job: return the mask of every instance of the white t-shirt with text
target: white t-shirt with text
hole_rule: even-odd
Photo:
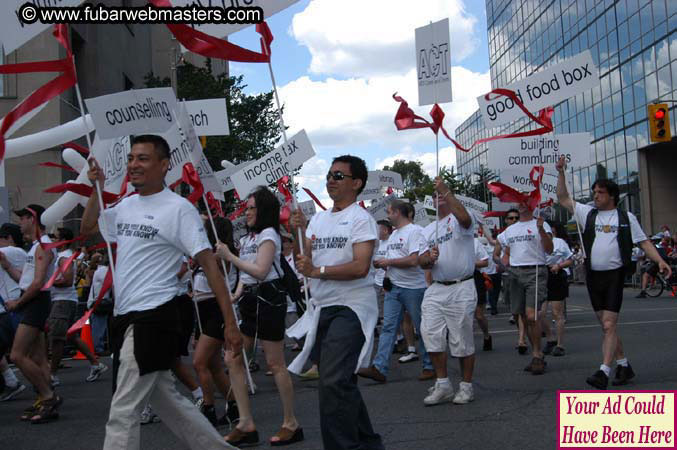
[[[92,277],[91,286],[87,303],[87,309],[91,308],[98,297],[104,282],[106,274],[108,271],[108,266],[99,265],[95,271]],[[110,289],[103,295],[103,299],[110,299],[111,290]]]
[[[104,210],[102,217],[108,227],[105,227],[100,219],[100,230],[107,230],[104,237],[117,244],[117,261],[114,281],[116,298],[115,302],[114,315],[120,315],[135,311],[141,311],[153,309],[173,299],[179,292],[178,274],[185,254],[193,257],[203,250],[212,249],[205,232],[203,223],[195,207],[187,200],[165,188],[161,192],[146,196],[136,195],[125,198],[115,206]]]
[[[37,248],[39,245],[38,241],[36,240],[27,254],[26,260],[19,283],[20,288],[25,291],[30,286],[34,279],[35,275],[35,255]],[[47,270],[43,283],[46,283],[51,277],[56,269],[57,259],[57,252],[54,248],[48,251],[52,253],[52,260]],[[42,235],[40,241],[45,244],[53,242],[47,235]]]
[[[0,266],[0,296],[4,301],[11,300],[15,300],[19,298],[21,294],[21,289],[16,281]],[[22,248],[11,246],[0,248],[0,249],[11,266],[19,270],[23,270],[27,258],[27,254]]]
[[[387,255],[388,240],[379,240],[378,247],[374,251],[374,255],[373,260],[385,259]],[[375,269],[374,276],[374,282],[377,286],[382,287],[386,272],[384,269]]]
[[[510,266],[527,266],[542,265],[546,264],[546,254],[543,248],[540,234],[538,230],[536,218],[528,221],[519,221],[507,227],[497,238],[502,248],[510,248]],[[552,233],[551,227],[545,221],[543,227],[546,233]]]
[[[275,250],[272,264],[269,271],[264,280],[258,280],[242,269],[240,273],[240,279],[246,285],[270,281],[280,278],[282,272],[279,266],[282,245],[280,236],[271,226],[258,233],[248,233],[240,239],[240,259],[251,263],[255,263],[257,258],[258,248],[266,241],[271,241],[275,246]],[[280,274],[275,270],[276,267]]]
[[[424,241],[421,227],[412,223],[400,228],[394,230],[388,240],[386,259],[398,259],[408,257],[413,254],[419,252],[423,241]],[[424,271],[417,264],[416,266],[407,268],[401,268],[389,266],[386,274],[394,285],[398,287],[410,289],[419,289],[427,287]]]
[[[438,245],[440,254],[438,259],[431,269],[432,279],[436,281],[452,281],[464,279],[473,275],[475,267],[474,229],[475,225],[475,220],[471,214],[472,225],[468,228],[463,228],[454,215],[450,213],[449,215],[426,226],[423,232],[424,236],[424,244],[422,252],[428,251],[435,245],[436,231],[439,237]]]
[[[73,275],[73,280],[71,286],[61,287],[53,286],[51,290],[51,297],[52,301],[64,300],[77,302],[78,298],[75,285],[76,272],[75,267],[75,260],[71,264]],[[57,254],[57,267],[61,267],[64,262],[73,255],[73,251],[71,249],[67,249]],[[58,277],[58,278],[62,277],[63,273]]]

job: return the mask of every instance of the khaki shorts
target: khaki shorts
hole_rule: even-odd
[[[525,314],[525,309],[528,308],[534,309],[536,305],[536,293],[538,288],[538,309],[540,309],[543,304],[547,299],[547,285],[548,271],[547,266],[543,265],[538,267],[538,277],[536,276],[536,266],[527,267],[511,266],[510,271],[511,275],[509,288],[510,292],[511,310],[511,314]],[[538,278],[538,287],[536,282]]]
[[[477,293],[473,278],[450,286],[446,286],[438,283],[433,283],[425,292],[421,308],[421,335],[428,352],[446,352],[447,344],[453,357],[465,357],[475,354],[473,330],[474,313],[477,305]]]
[[[50,341],[65,341],[66,339],[67,332],[74,319],[77,307],[77,302],[66,300],[58,300],[52,302],[50,314],[47,321],[49,337]]]

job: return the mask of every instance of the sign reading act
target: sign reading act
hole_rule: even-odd
[[[438,103],[452,102],[451,69],[450,44],[449,20],[445,19],[416,29],[415,33],[419,102],[420,106]]]

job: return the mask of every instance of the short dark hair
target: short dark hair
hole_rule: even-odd
[[[254,226],[250,228],[248,227],[248,231],[252,231],[259,233],[265,229],[271,227],[279,234],[280,223],[279,219],[280,203],[275,194],[266,187],[264,186],[258,186],[248,197],[249,199],[253,197],[256,205],[256,220]]]
[[[14,246],[21,248],[24,246],[24,242],[23,235],[19,226],[13,223],[8,223],[1,224],[0,229],[0,235],[4,236],[11,237],[14,242]]]
[[[519,216],[519,210],[516,208],[511,208],[506,211],[506,216],[510,214],[512,212],[517,213]]]
[[[63,228],[57,228],[59,238],[62,240],[72,240],[74,236],[74,235],[71,229],[61,227]]]
[[[358,192],[358,196],[362,192],[366,185],[368,177],[368,172],[366,164],[364,160],[358,157],[350,155],[343,155],[333,159],[332,164],[339,162],[348,163],[350,166],[351,174],[354,179],[358,179],[362,180],[362,186]]]
[[[596,186],[601,188],[606,189],[610,196],[612,196],[614,200],[614,206],[618,205],[620,201],[620,191],[619,187],[613,180],[607,179],[597,179],[592,185],[591,189],[593,192]]]
[[[387,228],[390,234],[392,231],[392,224],[387,220],[378,220],[377,223],[377,225],[381,225]]]
[[[213,219],[219,241],[227,245],[231,252],[236,255],[240,255],[234,244],[233,227],[231,221],[226,218],[220,217],[214,217]],[[211,224],[206,224],[206,233],[209,241],[214,249],[216,245],[216,241]]]
[[[157,135],[148,134],[142,135],[134,136],[131,142],[131,146],[138,144],[148,143],[153,144],[155,149],[158,153],[161,159],[170,159],[170,149],[169,145],[166,140],[162,137]]]
[[[551,227],[555,232],[556,233],[556,237],[561,239],[565,241],[568,246],[570,246],[571,245],[569,240],[568,233],[567,233],[565,228],[561,223],[555,222],[549,222],[549,223]]]
[[[399,200],[395,199],[397,200],[392,200],[388,205],[392,210],[396,210],[400,212],[400,214],[404,216],[405,217],[409,218],[410,210],[408,204],[403,201]]]
[[[408,211],[407,213],[407,217],[413,221],[415,217],[415,213],[416,211],[414,205],[413,205],[410,203],[405,203],[406,207]]]

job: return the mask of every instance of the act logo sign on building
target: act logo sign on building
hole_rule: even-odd
[[[420,106],[438,103],[452,102],[450,41],[449,20],[445,19],[426,26],[415,29],[416,55],[417,66],[419,103]]]

